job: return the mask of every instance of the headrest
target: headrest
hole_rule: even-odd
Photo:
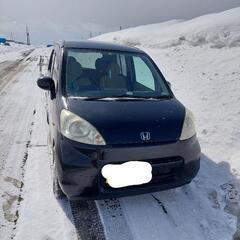
[[[95,64],[95,68],[100,72],[102,72],[106,71],[110,61],[109,60],[109,59],[104,58],[100,58],[96,60]]]
[[[77,61],[73,56],[69,56],[67,59],[68,64],[70,64],[74,62],[78,62]]]
[[[120,66],[116,63],[111,63],[109,67],[108,68],[109,73],[110,71],[111,76],[115,76],[120,74]]]
[[[68,73],[69,75],[72,80],[73,80],[77,77],[82,75],[81,74],[83,73],[83,70],[81,64],[76,61],[75,61],[71,59],[69,63],[68,61],[68,69],[67,67]]]
[[[102,61],[102,60],[103,59],[99,58],[95,61],[95,66],[96,70],[101,71],[102,69],[102,64],[103,66]]]

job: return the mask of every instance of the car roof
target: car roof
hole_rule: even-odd
[[[116,44],[105,42],[89,40],[85,41],[63,41],[62,43],[62,47],[65,48],[73,48],[92,49],[107,50],[120,51],[136,53],[144,53],[143,51],[137,48],[133,47],[126,46],[118,44]]]

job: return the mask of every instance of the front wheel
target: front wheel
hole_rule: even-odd
[[[66,197],[60,186],[58,181],[54,173],[53,176],[54,174],[53,179],[53,192],[56,198],[58,199],[62,199]]]

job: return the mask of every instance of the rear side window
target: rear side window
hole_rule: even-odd
[[[53,66],[53,74],[54,78],[57,78],[58,74],[58,59],[55,53],[55,58]]]
[[[53,62],[54,50],[52,50],[50,57],[48,66],[48,70],[51,71],[52,64]]]
[[[54,51],[53,53],[51,65],[51,69],[50,70],[53,77],[53,73],[55,61],[56,55]]]

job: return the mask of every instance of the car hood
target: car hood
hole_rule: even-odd
[[[107,144],[122,144],[155,143],[171,142],[179,139],[181,134],[185,113],[185,108],[176,98],[164,100],[132,101],[104,101],[100,100],[94,101],[86,101],[76,98],[68,98],[66,101],[68,110],[83,118],[89,122],[101,133]],[[146,140],[141,139],[142,132],[146,133],[146,132],[150,133],[150,139]]]

